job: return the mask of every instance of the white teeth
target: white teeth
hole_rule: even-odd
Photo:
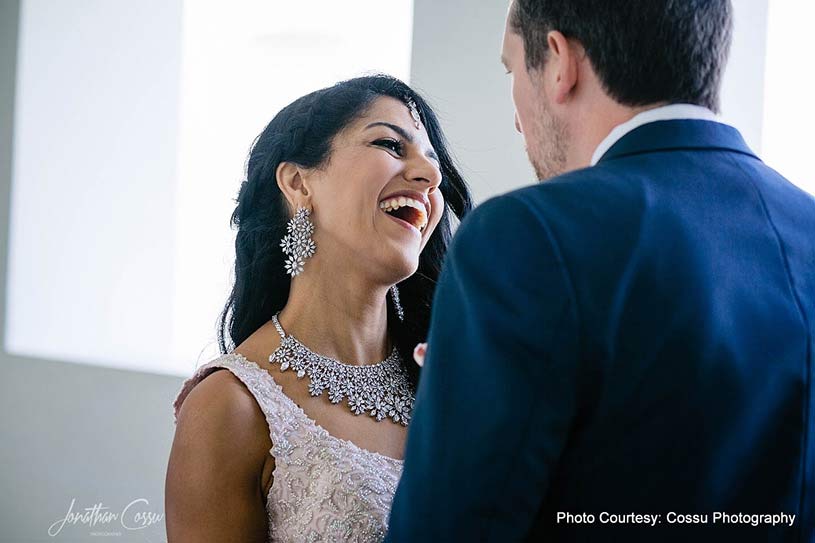
[[[422,232],[427,225],[427,210],[423,202],[418,201],[408,197],[401,196],[381,201],[379,207],[386,212],[391,211],[407,206],[419,210],[421,213],[417,227]]]

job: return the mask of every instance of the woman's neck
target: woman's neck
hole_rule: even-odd
[[[337,359],[348,364],[372,364],[385,359],[390,353],[387,329],[387,286],[374,285],[360,278],[322,274],[313,269],[294,278],[287,303],[278,318],[286,333],[292,335],[314,352]]]

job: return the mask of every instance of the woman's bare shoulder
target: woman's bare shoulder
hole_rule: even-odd
[[[224,453],[229,453],[232,447],[240,448],[245,453],[259,445],[263,449],[255,456],[262,461],[268,451],[266,444],[269,440],[267,424],[264,416],[254,397],[241,380],[226,368],[218,368],[204,378],[194,387],[180,407],[177,426],[177,437],[194,440],[200,444],[206,443],[213,447],[225,447]]]
[[[265,462],[271,444],[264,416],[253,397],[240,380],[228,370],[220,369],[208,375],[195,386],[180,407],[173,444],[168,464],[165,488],[165,504],[169,540],[224,541],[235,537],[243,541],[264,541],[267,523],[262,491],[262,477]]]

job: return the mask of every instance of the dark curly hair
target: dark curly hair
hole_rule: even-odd
[[[432,298],[444,255],[451,238],[451,212],[461,219],[473,206],[467,185],[453,163],[437,118],[425,100],[402,81],[386,75],[373,75],[347,80],[303,96],[281,110],[271,121],[256,140],[249,155],[245,179],[240,188],[230,223],[238,228],[235,246],[234,285],[218,321],[218,341],[221,353],[229,353],[286,305],[290,288],[290,278],[284,271],[284,255],[278,244],[286,232],[286,225],[291,216],[287,201],[276,183],[276,170],[281,162],[291,162],[305,168],[314,168],[325,164],[330,157],[332,140],[341,130],[366,113],[377,98],[391,97],[406,103],[411,100],[415,103],[431,143],[439,158],[442,181],[439,188],[446,202],[440,221],[421,254],[417,271],[399,284],[401,302],[406,315],[404,322],[397,320],[392,304],[388,304],[389,335],[400,353],[411,376],[418,379],[418,368],[412,358],[413,347],[427,336]]]

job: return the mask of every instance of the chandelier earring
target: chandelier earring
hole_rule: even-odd
[[[395,311],[400,321],[404,321],[405,316],[404,314],[404,310],[400,302],[399,294],[399,290],[397,286],[393,285],[390,290],[391,296]]]
[[[314,225],[309,218],[310,210],[299,206],[294,215],[287,223],[287,235],[282,238],[280,245],[281,249],[288,257],[285,263],[285,270],[292,278],[303,272],[305,261],[314,255],[316,251],[316,245],[311,236],[314,232]]]

